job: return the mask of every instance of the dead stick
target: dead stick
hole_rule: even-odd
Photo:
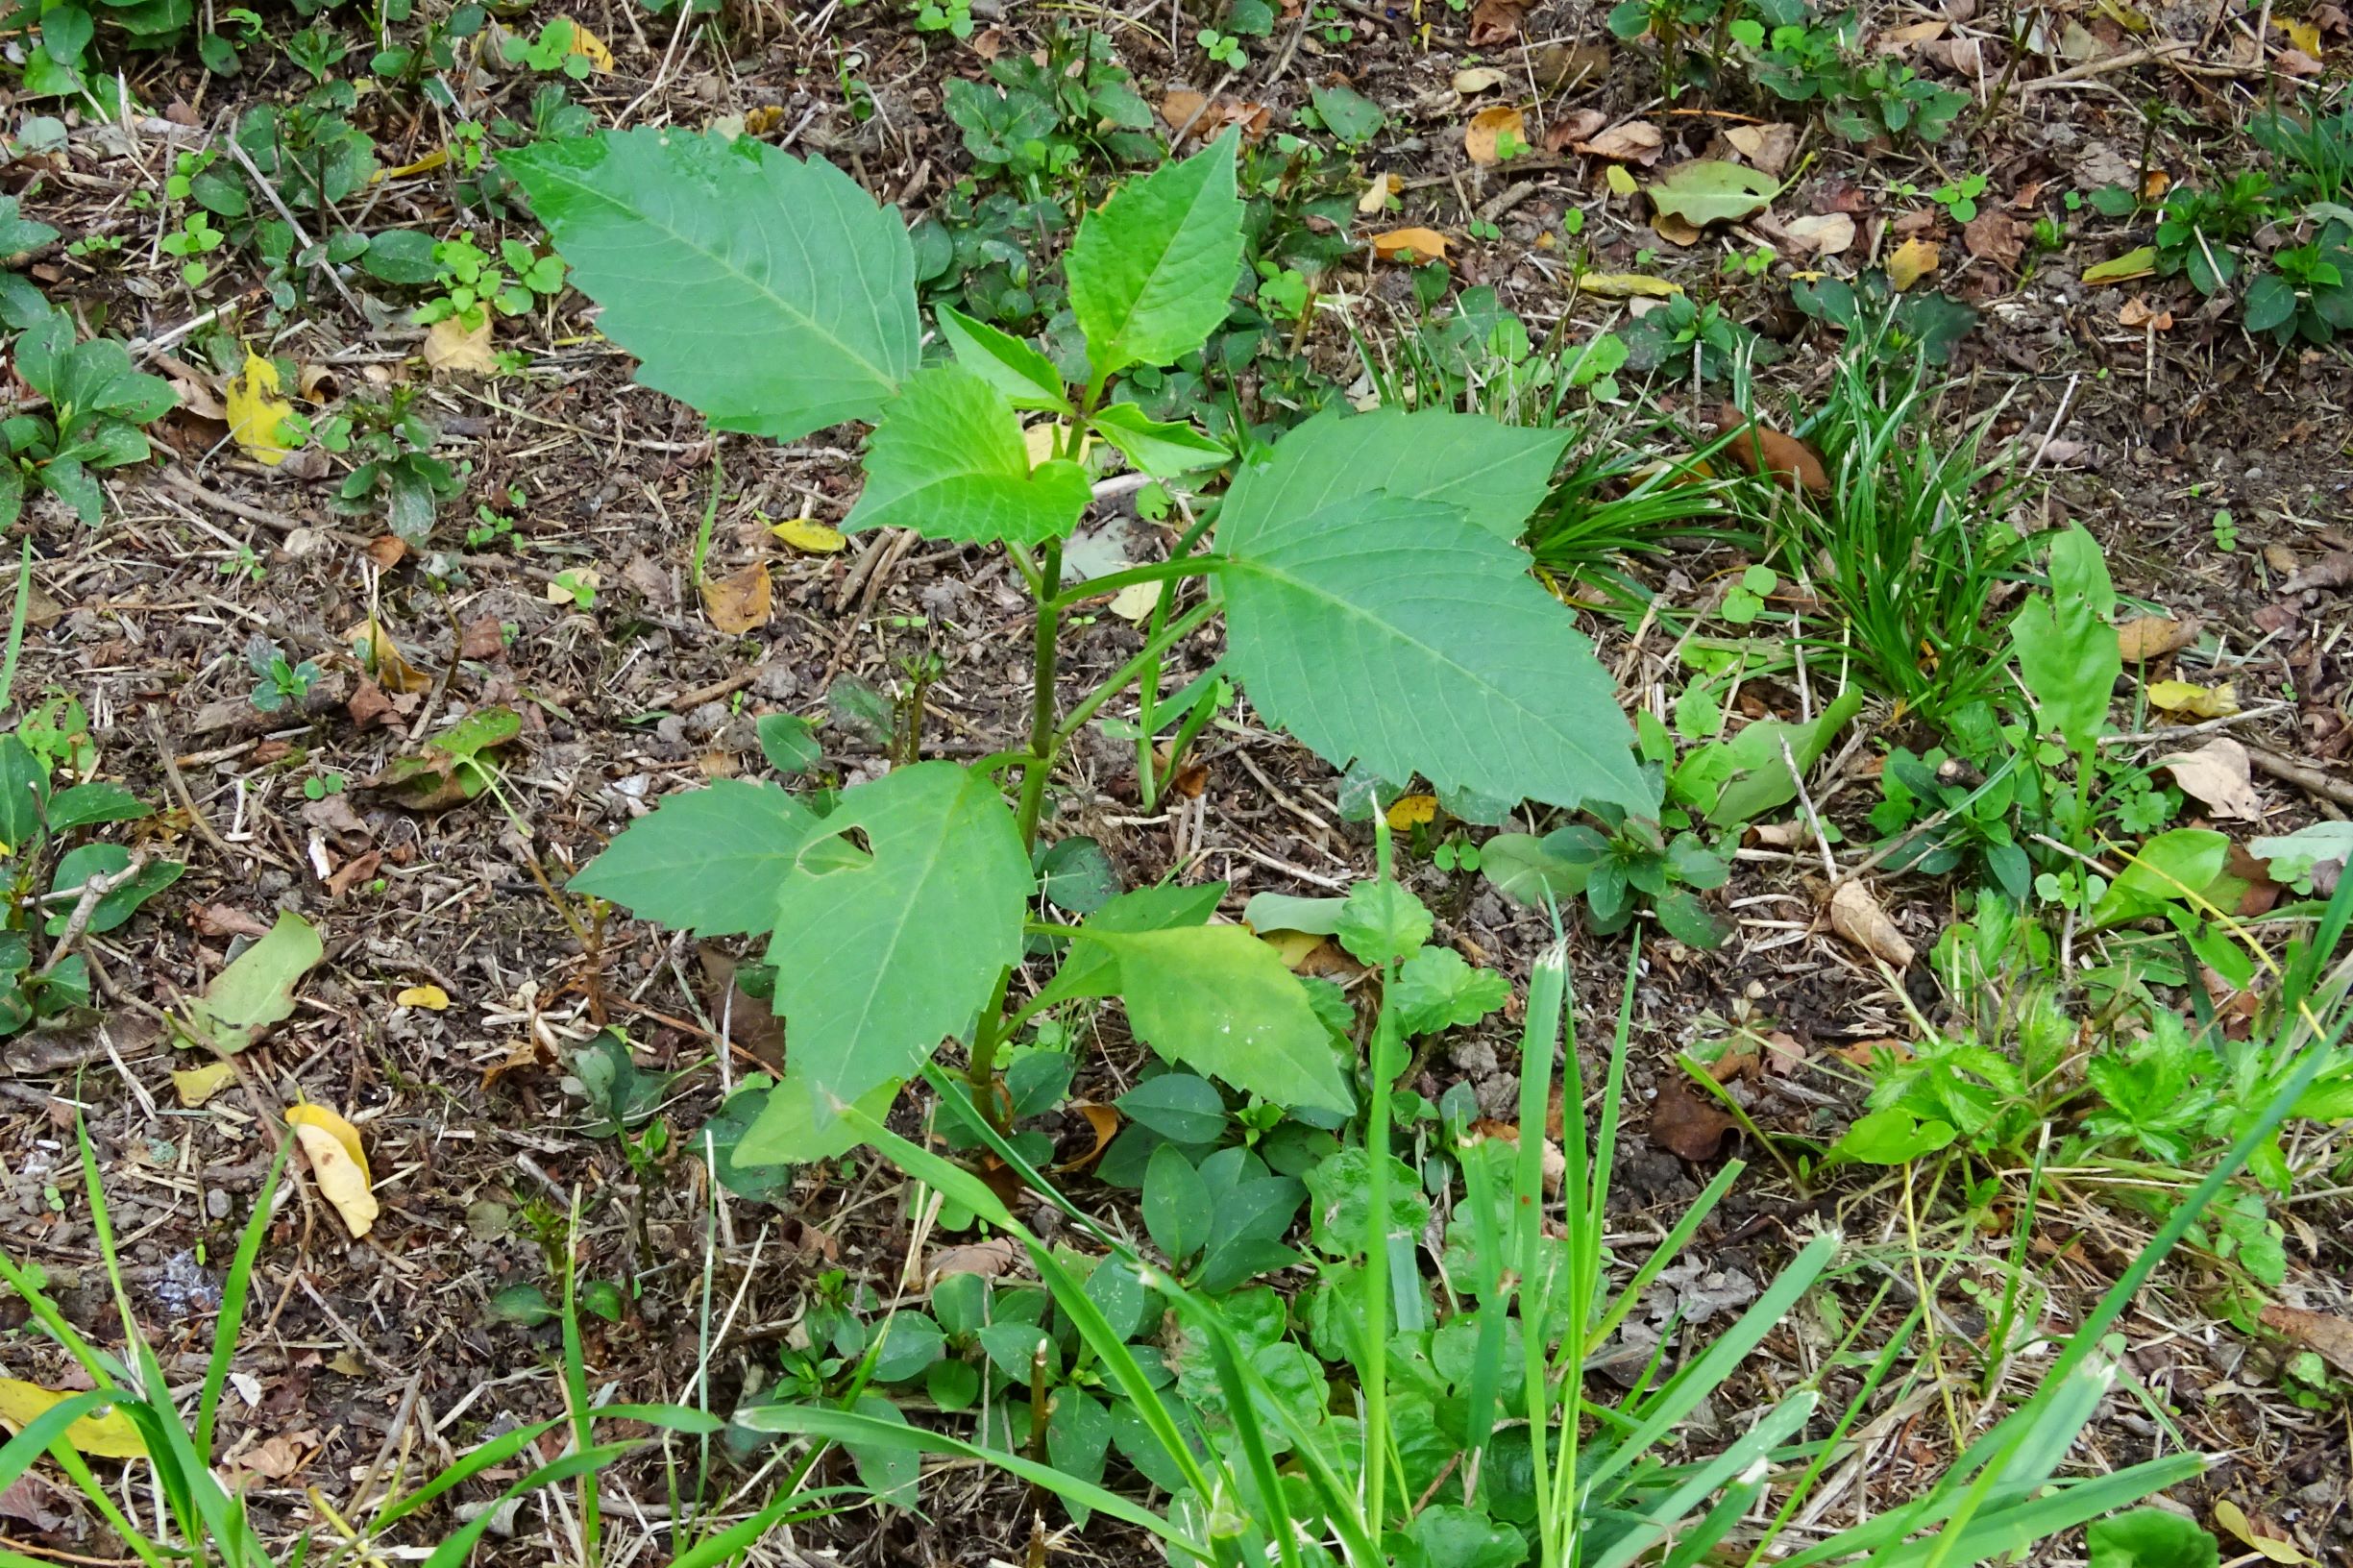
[[[2257,745],[2243,742],[2250,763],[2271,776],[2294,784],[2313,795],[2348,808],[2353,808],[2353,786],[2316,767],[2284,756]]]

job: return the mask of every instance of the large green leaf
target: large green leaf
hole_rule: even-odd
[[[1404,779],[1418,772],[1438,788],[1570,806],[1602,799],[1649,813],[1656,804],[1634,765],[1631,729],[1616,704],[1613,683],[1564,609],[1525,575],[1525,555],[1452,505],[1375,495],[1355,496],[1304,515],[1251,514],[1238,537],[1220,527],[1231,667],[1262,714],[1287,729],[1337,769],[1359,760],[1382,778]]]
[[[1324,413],[1287,433],[1269,459],[1238,473],[1223,507],[1218,539],[1228,550],[1246,550],[1261,533],[1349,499],[1382,491],[1394,498],[1438,501],[1458,508],[1476,525],[1507,540],[1517,539],[1525,521],[1545,494],[1571,431],[1518,429],[1488,418],[1434,409],[1413,412],[1385,407],[1352,418]]]
[[[1003,392],[968,369],[945,364],[919,373],[886,407],[867,452],[865,490],[844,526],[849,531],[880,527],[907,527],[927,537],[971,543],[1014,540],[1028,547],[1071,532],[1091,496],[1086,472],[1070,460],[1051,459],[1032,470],[1017,413]]]
[[[2108,714],[2115,681],[2123,672],[2119,635],[2108,620],[2115,604],[2114,591],[2096,541],[2078,525],[2055,535],[2049,550],[2050,594],[2032,597],[2012,621],[2012,637],[2022,676],[2042,719],[2078,751],[2090,747]]]
[[[723,778],[702,789],[669,796],[649,815],[632,823],[569,883],[575,891],[611,900],[637,916],[677,929],[715,935],[750,935],[770,928],[776,916],[778,890],[820,821],[808,807],[773,784]]]
[[[776,922],[769,952],[776,968],[774,1005],[787,1017],[790,1068],[785,1084],[819,1097],[854,1101],[886,1080],[910,1077],[944,1038],[969,1027],[1001,970],[1020,960],[1024,908],[1035,884],[1013,817],[990,779],[952,764],[933,761],[900,769],[846,791],[811,842],[855,845],[857,854],[804,855],[778,889]]]
[[[1344,1114],[1354,1106],[1330,1033],[1320,1022],[1300,981],[1286,968],[1277,951],[1239,925],[1203,925],[1123,933],[1089,924],[1076,931],[1077,945],[1108,951],[1118,964],[1118,989],[1135,1033],[1160,1053],[1285,1107],[1313,1106]]]
[[[1233,129],[1201,153],[1124,186],[1083,223],[1065,261],[1070,303],[1085,336],[1092,374],[1104,379],[1133,364],[1165,365],[1197,347],[1223,322],[1241,264],[1243,207],[1237,193],[1235,165],[1239,144],[1238,129]]]
[[[500,155],[500,165],[520,184],[572,270],[572,282],[603,307],[600,330],[641,360],[639,380],[700,409],[714,427],[790,440],[846,420],[870,420],[918,365],[919,339],[910,242],[895,210],[880,208],[848,178],[818,159],[803,162],[756,140],[639,129],[535,145]]]

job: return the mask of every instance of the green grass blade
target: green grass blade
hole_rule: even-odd
[[[473,1550],[497,1517],[499,1505],[543,1486],[576,1478],[589,1479],[593,1487],[593,1477],[639,1445],[624,1442],[580,1449],[533,1470],[505,1488],[491,1505],[438,1545],[426,1560],[427,1568],[463,1568]]]
[[[1714,1458],[1698,1466],[1659,1501],[1642,1511],[1640,1523],[1589,1560],[1589,1568],[1621,1568],[1651,1550],[1683,1523],[1690,1510],[1753,1466],[1763,1466],[1771,1450],[1804,1425],[1819,1401],[1809,1389],[1777,1405],[1735,1443]]]
[[[1072,1503],[1143,1530],[1189,1556],[1209,1561],[1209,1549],[1176,1529],[1166,1519],[1098,1484],[1085,1482],[1019,1454],[977,1444],[943,1432],[887,1421],[853,1411],[813,1405],[758,1406],[743,1412],[739,1423],[751,1430],[820,1438],[837,1444],[880,1447],[972,1459],[1012,1474]]]
[[[1641,1414],[1634,1429],[1597,1458],[1581,1482],[1587,1496],[1642,1458],[1703,1398],[1719,1386],[1765,1335],[1784,1318],[1827,1264],[1838,1245],[1837,1237],[1815,1237],[1723,1336],[1657,1391]]]
[[[213,1449],[213,1436],[219,1400],[233,1360],[258,1253],[270,1222],[273,1201],[291,1143],[291,1139],[282,1142],[263,1179],[250,1220],[241,1235],[225,1282],[213,1337],[213,1345],[198,1404],[194,1449],[208,1464]]]

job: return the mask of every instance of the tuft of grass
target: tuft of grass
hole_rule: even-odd
[[[0,1254],[0,1278],[26,1307],[34,1329],[65,1348],[95,1386],[58,1401],[0,1447],[0,1489],[7,1488],[46,1453],[143,1568],[321,1568],[419,1556],[428,1568],[462,1568],[499,1512],[497,1505],[567,1481],[579,1482],[586,1565],[600,1561],[594,1490],[598,1475],[644,1445],[646,1440],[597,1441],[596,1427],[615,1421],[641,1422],[666,1432],[707,1437],[725,1426],[708,1412],[674,1405],[589,1405],[569,1267],[566,1271],[563,1378],[569,1409],[561,1416],[523,1426],[485,1442],[409,1491],[372,1470],[339,1510],[314,1489],[310,1494],[327,1527],[308,1527],[290,1542],[266,1542],[254,1525],[242,1488],[225,1484],[213,1465],[216,1423],[290,1145],[282,1142],[267,1173],[226,1276],[208,1360],[191,1419],[182,1412],[126,1291],[95,1151],[86,1126],[76,1123],[81,1164],[96,1241],[122,1326],[124,1349],[117,1355],[76,1329],[50,1296],[40,1270]],[[150,1470],[158,1505],[151,1530],[128,1515],[68,1434],[74,1423],[113,1410],[136,1433],[144,1457],[123,1462]],[[490,1506],[425,1550],[392,1545],[397,1528],[470,1481],[534,1457],[539,1437],[568,1424],[574,1439],[570,1451],[509,1481]],[[726,1560],[769,1528],[815,1516],[814,1499],[793,1487],[751,1519],[704,1540],[676,1561],[701,1568]],[[44,1568],[36,1558],[0,1551],[0,1568]]]
[[[2016,575],[2027,544],[2003,519],[2021,494],[2022,479],[2006,457],[1986,451],[1995,411],[1980,416],[1949,441],[1938,434],[1924,358],[1891,365],[1879,353],[1879,336],[1859,327],[1842,355],[1823,404],[1802,429],[1822,453],[1831,483],[1826,496],[1795,495],[1770,481],[1750,479],[1737,490],[1762,526],[1777,534],[1791,575],[1825,600],[1832,624],[1817,644],[1851,667],[1870,688],[1947,733],[1973,734],[1991,726],[1984,705],[2001,678],[2009,643],[1987,608],[1999,585]]]

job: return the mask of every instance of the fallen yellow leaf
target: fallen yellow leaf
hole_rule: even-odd
[[[1481,110],[1470,118],[1465,130],[1465,151],[1473,163],[1483,166],[1493,165],[1508,156],[1522,156],[1528,149],[1525,119],[1521,110],[1510,106],[1497,106]]]
[[[369,674],[385,690],[396,693],[421,693],[432,689],[433,679],[408,663],[380,623],[372,617],[344,631],[340,642],[354,649]]]
[[[615,60],[609,48],[592,32],[574,21],[569,53],[588,59],[596,71],[610,73],[615,67]]]
[[[1580,292],[1605,299],[1652,298],[1670,298],[1684,292],[1681,285],[1669,280],[1639,274],[1588,274],[1578,280]]]
[[[370,1175],[358,1134],[345,1118],[322,1106],[301,1102],[287,1109],[286,1118],[309,1163],[321,1193],[337,1212],[355,1237],[367,1235],[379,1213],[379,1206],[372,1193]]]
[[[770,530],[782,542],[795,549],[808,553],[837,553],[845,549],[847,541],[845,535],[836,528],[801,517],[774,524]]]
[[[1276,951],[1287,968],[1295,972],[1301,968],[1314,951],[1323,944],[1326,939],[1320,935],[1287,931],[1273,931],[1262,934],[1261,939]]]
[[[1915,237],[1905,241],[1889,257],[1886,263],[1888,280],[1898,292],[1907,290],[1923,278],[1936,270],[1941,258],[1940,247],[1933,242]]]
[[[2145,691],[2152,705],[2167,713],[2207,719],[2227,717],[2240,711],[2233,682],[2225,682],[2210,687],[2180,680],[2165,680],[2148,684]]]
[[[202,1107],[233,1078],[233,1069],[229,1064],[217,1062],[207,1066],[173,1071],[171,1076],[179,1100],[184,1107],[192,1109]]]
[[[1385,818],[1390,829],[1401,831],[1434,821],[1437,803],[1434,796],[1424,794],[1400,796],[1387,809]]]
[[[1377,257],[1417,267],[1434,260],[1444,260],[1450,241],[1443,234],[1423,226],[1390,231],[1374,236],[1372,242]]]
[[[421,353],[429,367],[435,372],[459,372],[488,375],[498,370],[497,356],[491,346],[492,323],[489,311],[485,308],[478,326],[470,329],[456,316],[445,317],[430,326]]]
[[[436,1012],[446,1010],[451,1004],[451,999],[445,991],[436,984],[405,988],[396,995],[395,1002],[398,1007],[423,1009]]]
[[[1632,173],[1622,164],[1612,163],[1605,167],[1605,184],[1614,195],[1628,197],[1633,195],[1638,188],[1638,184]]]
[[[2142,246],[2086,269],[2081,280],[2086,285],[2099,285],[2135,280],[2154,275],[2158,260],[2158,252],[2154,246]]]
[[[766,625],[771,618],[772,590],[766,564],[757,562],[724,577],[703,579],[699,588],[705,609],[713,623],[724,634],[738,637]]]
[[[101,1414],[85,1416],[69,1424],[64,1434],[67,1443],[86,1457],[121,1459],[145,1458],[147,1453],[135,1426],[119,1409],[110,1409]],[[0,1421],[17,1432],[72,1395],[15,1379],[0,1378]]]
[[[2322,58],[2323,51],[2317,26],[2309,20],[2275,17],[2271,25],[2286,35],[2292,46],[2316,61]]]
[[[1149,616],[1160,600],[1164,584],[1157,582],[1142,582],[1131,584],[1115,595],[1107,606],[1113,614],[1130,622],[1140,622]]]
[[[1398,175],[1391,173],[1378,174],[1369,182],[1366,189],[1357,202],[1357,209],[1360,214],[1371,215],[1382,212],[1389,199],[1402,193],[1402,180]]]
[[[282,422],[295,414],[291,403],[280,396],[281,378],[275,362],[248,351],[242,371],[229,381],[224,395],[231,437],[246,453],[266,466],[275,467],[283,462],[293,449],[287,445]]]
[[[372,178],[372,183],[411,176],[435,170],[448,164],[450,155],[445,147],[429,153],[413,162],[393,168],[379,170]]]

